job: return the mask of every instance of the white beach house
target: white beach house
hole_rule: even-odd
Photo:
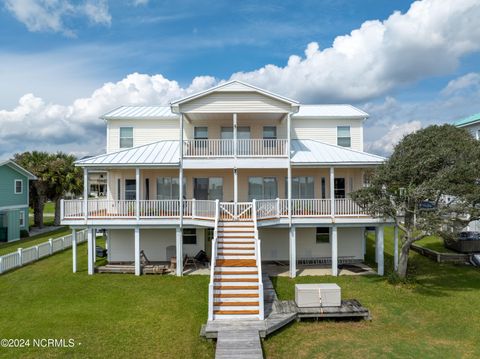
[[[365,251],[365,228],[376,227],[378,274],[383,275],[383,226],[389,221],[370,216],[349,198],[349,193],[368,184],[368,171],[383,162],[384,158],[363,151],[363,124],[369,115],[350,105],[302,105],[295,101],[239,81],[232,81],[174,102],[169,106],[125,106],[115,109],[101,117],[106,122],[107,144],[106,154],[77,161],[78,166],[84,167],[85,195],[83,199],[62,201],[62,224],[71,226],[73,230],[88,228],[89,275],[95,272],[95,229],[106,229],[108,241],[108,262],[113,263],[133,263],[137,276],[142,272],[140,254],[142,250],[150,261],[166,262],[205,250],[211,260],[209,319],[235,316],[263,318],[261,262],[286,262],[293,278],[297,272],[296,264],[314,261],[331,265],[331,273],[337,276],[339,263],[363,262]],[[107,194],[105,199],[87,199],[89,172],[107,171]],[[177,275],[182,275],[182,265],[177,265]]]

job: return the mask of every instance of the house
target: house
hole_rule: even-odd
[[[24,230],[28,232],[29,226],[29,181],[37,179],[34,175],[18,165],[14,161],[8,160],[0,163],[0,242],[8,242],[20,239],[20,231]]]
[[[108,261],[112,263],[133,263],[136,276],[141,274],[141,250],[150,261],[169,262],[172,257],[181,258],[204,249],[212,260],[209,293],[209,318],[250,317],[263,318],[262,262],[286,262],[292,277],[297,275],[297,263],[322,263],[330,265],[332,275],[337,275],[339,263],[362,262],[365,254],[365,228],[376,227],[378,273],[383,276],[383,225],[390,223],[387,219],[372,217],[349,197],[349,193],[368,184],[369,171],[383,162],[384,158],[363,151],[363,124],[369,115],[350,105],[301,105],[296,101],[238,81],[231,81],[173,102],[168,106],[122,106],[102,116],[106,123],[107,141],[105,154],[80,160],[76,164],[84,168],[85,192],[83,199],[62,201],[62,224],[71,226],[73,231],[88,228],[88,274],[94,274],[95,229],[107,229]],[[107,171],[107,195],[105,199],[87,199],[89,172]],[[182,276],[183,268],[178,264],[176,274]]]

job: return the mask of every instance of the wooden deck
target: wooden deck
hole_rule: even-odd
[[[217,359],[252,359],[263,358],[262,348],[258,331],[246,329],[242,330],[223,330],[218,333],[215,357]]]

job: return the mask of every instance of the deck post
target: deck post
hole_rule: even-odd
[[[238,201],[238,175],[237,168],[235,168],[233,169],[234,179],[234,214],[235,218],[237,217],[238,213],[237,205]]]
[[[334,182],[335,176],[334,172],[334,167],[330,167],[329,174],[330,172],[330,207],[331,217],[333,218],[335,215],[335,195]]]
[[[178,276],[182,276],[183,274],[183,245],[182,230],[179,226],[176,229],[176,275]]]
[[[399,242],[398,244],[399,236],[399,230],[397,225],[395,225],[394,228],[394,270],[396,271],[398,270],[399,256]]]
[[[134,243],[135,241],[134,249],[135,269],[135,274],[136,276],[140,276],[141,272],[140,253],[140,231],[139,227],[135,227],[134,232]]]
[[[83,192],[84,200],[84,204],[83,208],[84,212],[84,216],[85,222],[87,221],[88,217],[88,168],[86,167],[84,167],[84,187]]]
[[[92,257],[93,264],[95,267],[96,259],[96,229],[94,228],[91,229],[92,235],[92,244],[93,242]]]
[[[181,229],[183,226],[183,208],[184,204],[183,199],[184,195],[183,190],[183,177],[184,173],[183,173],[184,139],[183,141],[184,135],[184,115],[182,112],[180,115],[180,142],[179,153],[180,151],[179,158],[179,224]]]
[[[379,232],[379,228],[377,225],[375,228],[375,263],[378,263],[378,256],[379,256],[378,252],[379,242],[378,244]]]
[[[380,225],[378,229],[378,258],[377,262],[378,266],[377,273],[378,271],[378,275],[383,276],[384,274],[384,226]]]
[[[290,268],[290,277],[295,279],[296,275],[296,228],[297,227],[293,226],[289,228],[289,242],[290,258],[289,262]]]
[[[136,187],[135,207],[135,212],[137,222],[138,221],[140,217],[140,170],[137,166],[135,169]]]
[[[77,233],[76,229],[72,229],[72,267],[73,273],[76,273],[77,271]]]
[[[366,236],[367,234],[366,227],[363,227],[362,230],[362,244],[363,254],[363,258],[365,258],[366,252]]]
[[[288,113],[287,118],[287,136],[288,158],[287,181],[287,191],[288,205],[287,203],[288,212],[289,226],[293,225],[292,224],[292,184],[291,157],[291,115],[292,114]]]
[[[332,269],[331,267],[332,276],[338,276],[338,234],[337,227],[338,226],[334,225],[331,230],[331,261]]]
[[[89,228],[87,228],[87,236],[88,262],[88,273],[89,275],[93,275],[94,271],[93,252],[94,252],[92,230]]]
[[[238,137],[237,130],[237,113],[233,113],[233,136],[234,152],[235,164],[238,152],[238,145],[237,141]],[[228,149],[228,146],[227,147]]]

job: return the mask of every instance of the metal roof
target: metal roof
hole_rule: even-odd
[[[179,116],[171,112],[170,106],[121,106],[111,111],[100,117],[100,118],[105,119],[177,119]]]
[[[458,127],[461,127],[470,125],[480,121],[480,113],[476,113],[478,114],[475,114],[454,122],[454,125]]]
[[[316,104],[312,105],[305,105],[301,104],[300,108],[298,113],[293,114],[293,117],[349,117],[366,118],[370,116],[367,113],[351,105],[347,104],[332,104],[320,105]]]
[[[292,150],[293,152],[291,160],[293,165],[332,165],[332,164],[349,166],[350,165],[376,165],[380,164],[386,160],[384,157],[330,144],[314,140],[304,140],[291,140]]]
[[[83,159],[76,161],[76,165],[83,167],[123,167],[138,166],[142,167],[149,166],[178,166],[179,162],[179,141],[171,140],[166,140],[131,148],[93,157]]]

